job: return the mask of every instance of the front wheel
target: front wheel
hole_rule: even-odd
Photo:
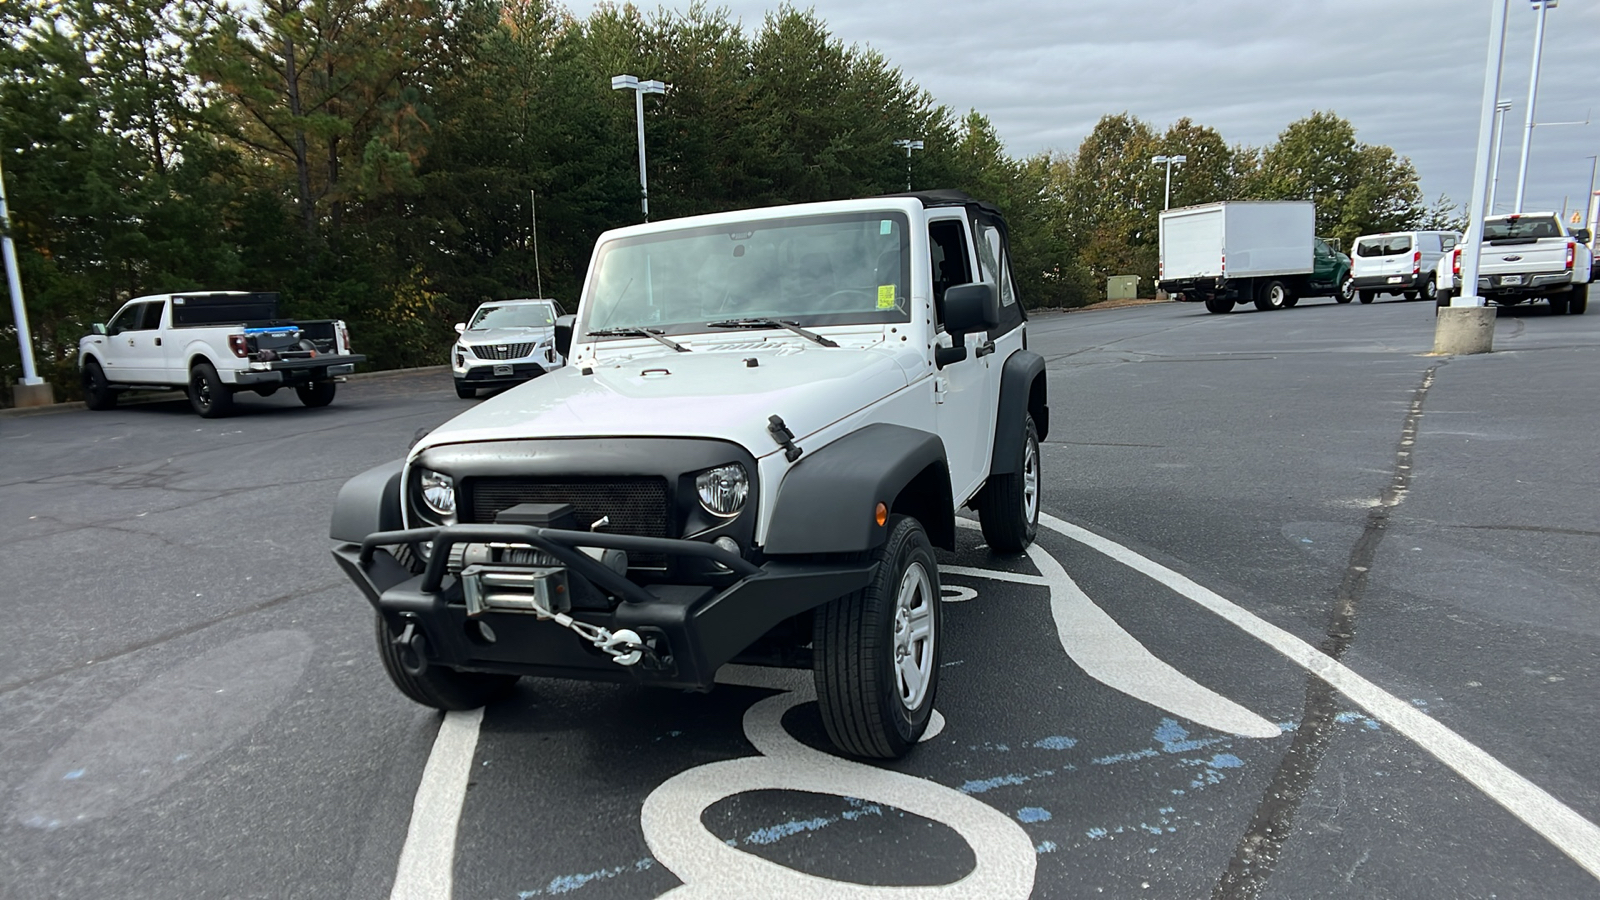
[[[470,385],[466,385],[459,381],[455,381],[455,391],[459,399],[473,399],[476,395],[476,388]]]
[[[85,363],[82,373],[82,384],[86,407],[91,410],[100,411],[116,408],[118,400],[118,392],[110,388],[100,364],[95,359],[90,359]]]
[[[1347,274],[1340,283],[1338,289],[1335,299],[1339,303],[1344,304],[1352,302],[1355,298],[1355,293],[1353,277]]]
[[[201,361],[191,371],[188,388],[188,393],[192,408],[203,418],[221,418],[232,413],[234,402],[232,389],[222,381],[212,365]]]
[[[1376,291],[1364,290],[1359,292],[1359,301],[1363,304],[1370,304],[1374,302],[1376,298]]]
[[[1254,302],[1258,310],[1265,311],[1287,308],[1290,292],[1286,284],[1277,280],[1271,280],[1264,283]]]
[[[905,755],[925,732],[933,711],[939,676],[942,638],[940,589],[937,564],[925,530],[914,518],[891,516],[887,541],[875,555],[880,565],[866,588],[835,600],[815,611],[813,632],[814,674],[819,712],[831,741],[845,753],[868,758],[897,758]]]
[[[381,614],[376,614],[376,640],[382,664],[393,684],[406,696],[419,704],[446,711],[470,710],[483,706],[508,694],[519,678],[514,675],[462,672],[427,663],[426,639],[418,632],[411,642],[403,646],[397,643],[397,636],[390,628]]]
[[[1206,309],[1213,314],[1223,314],[1231,312],[1234,305],[1233,301],[1225,298],[1213,297],[1206,300],[1204,304]]]
[[[336,392],[336,383],[331,381],[320,381],[303,384],[296,386],[296,393],[303,405],[309,408],[327,407],[334,399]]]
[[[1036,426],[1031,415],[1025,415],[1021,455],[1016,472],[991,476],[981,493],[976,504],[983,534],[992,551],[1003,554],[1021,554],[1036,538],[1040,508],[1041,469],[1039,444]]]

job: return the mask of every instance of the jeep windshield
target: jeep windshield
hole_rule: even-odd
[[[1533,243],[1542,238],[1557,238],[1563,236],[1560,227],[1554,216],[1514,216],[1496,220],[1487,220],[1484,225],[1484,241],[1493,244],[1502,244]]]
[[[581,329],[586,334],[647,328],[656,333],[680,334],[707,331],[731,320],[774,320],[808,326],[909,322],[910,250],[906,216],[897,212],[866,212],[771,219],[659,232],[607,241],[597,252],[592,288]]]
[[[520,305],[488,306],[480,308],[468,326],[469,330],[475,331],[502,328],[540,328],[553,327],[555,323],[554,311],[549,304],[518,304]]]

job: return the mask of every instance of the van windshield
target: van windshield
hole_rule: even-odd
[[[1412,243],[1410,235],[1393,235],[1362,240],[1357,244],[1356,253],[1358,257],[1369,258],[1403,254],[1411,251]]]
[[[772,219],[677,230],[607,241],[597,253],[590,293],[584,305],[583,332],[648,328],[677,334],[704,329],[706,324],[733,319],[775,319],[809,325],[908,322],[910,298],[908,219],[900,212],[865,212]]]

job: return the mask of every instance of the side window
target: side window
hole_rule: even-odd
[[[1446,252],[1454,249],[1458,241],[1458,237],[1453,234],[1443,234],[1441,237],[1441,251]]]
[[[991,224],[979,224],[978,253],[985,280],[991,281],[996,284],[1002,306],[1012,306],[1017,302],[999,229]]]
[[[142,311],[147,304],[131,304],[123,308],[112,321],[108,324],[107,331],[109,335],[116,335],[123,332],[134,330],[138,328]]]
[[[166,305],[165,301],[156,301],[143,304],[143,312],[139,326],[139,330],[156,330],[160,328],[162,316]]]
[[[971,272],[965,234],[960,219],[948,219],[929,222],[930,249],[934,306],[938,325],[942,330],[944,321],[944,293],[949,287],[970,283],[974,280]]]

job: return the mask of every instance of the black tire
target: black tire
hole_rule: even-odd
[[[1453,291],[1446,289],[1437,291],[1435,300],[1437,308],[1444,308],[1450,306],[1454,296]]]
[[[1232,311],[1234,305],[1233,301],[1223,298],[1214,297],[1206,300],[1204,304],[1209,313],[1216,314],[1224,314]]]
[[[1374,302],[1376,298],[1376,291],[1363,290],[1358,293],[1360,303],[1365,304],[1370,304]]]
[[[215,369],[208,363],[202,362],[195,365],[191,371],[188,388],[188,394],[191,405],[195,412],[204,418],[219,418],[228,416],[233,412],[234,398],[231,387],[222,382]]]
[[[330,381],[316,381],[295,386],[296,393],[303,405],[309,408],[319,408],[328,406],[334,399],[336,393],[337,383]]]
[[[1550,309],[1550,314],[1555,315],[1565,315],[1568,311],[1568,298],[1565,296],[1553,296],[1548,298],[1548,302]]]
[[[1407,291],[1402,294],[1403,299],[1407,301],[1415,301],[1419,295],[1417,291]]]
[[[476,396],[476,388],[471,386],[465,385],[458,380],[455,384],[455,391],[458,397],[462,399],[474,399]]]
[[[1279,280],[1274,279],[1264,282],[1258,292],[1254,302],[1257,309],[1263,311],[1288,308],[1288,300],[1292,295],[1287,285]]]
[[[377,644],[384,669],[393,683],[405,696],[422,705],[446,711],[470,710],[483,706],[508,694],[519,678],[514,675],[461,672],[436,665],[427,665],[419,675],[409,670],[403,655],[416,652],[410,648],[403,650],[394,643],[395,634],[391,631],[381,614],[375,614]]]
[[[1283,308],[1292,308],[1296,306],[1300,298],[1291,294],[1284,301]]]
[[[1335,297],[1336,301],[1341,304],[1346,304],[1352,302],[1355,298],[1356,293],[1354,287],[1353,276],[1346,274],[1339,284]]]
[[[280,388],[277,386],[267,386],[265,387],[258,387],[253,389],[254,393],[262,397],[270,397],[276,394]]]
[[[1589,289],[1588,283],[1574,286],[1568,297],[1567,312],[1572,315],[1582,315],[1586,312]]]
[[[1438,290],[1435,278],[1431,277],[1422,285],[1420,293],[1416,296],[1423,300],[1433,302],[1437,302]],[[1410,295],[1406,299],[1413,299]]]
[[[904,756],[924,733],[933,712],[939,678],[942,641],[940,594],[937,563],[922,524],[904,516],[891,516],[887,541],[875,555],[880,563],[872,582],[865,588],[835,600],[815,611],[813,637],[814,675],[819,711],[830,739],[842,752],[861,757],[890,759]],[[899,658],[908,647],[918,680],[908,698]],[[926,635],[920,645],[906,639],[915,633],[913,621],[926,626]],[[909,615],[902,611],[903,596],[920,613]]]
[[[1013,555],[1025,552],[1036,536],[1040,509],[1041,461],[1036,426],[1030,414],[1025,416],[1018,472],[990,477],[976,504],[983,534],[991,550],[999,554]]]
[[[110,387],[99,363],[92,358],[85,362],[82,372],[82,384],[86,407],[91,410],[101,411],[116,408],[118,401],[118,392]]]

